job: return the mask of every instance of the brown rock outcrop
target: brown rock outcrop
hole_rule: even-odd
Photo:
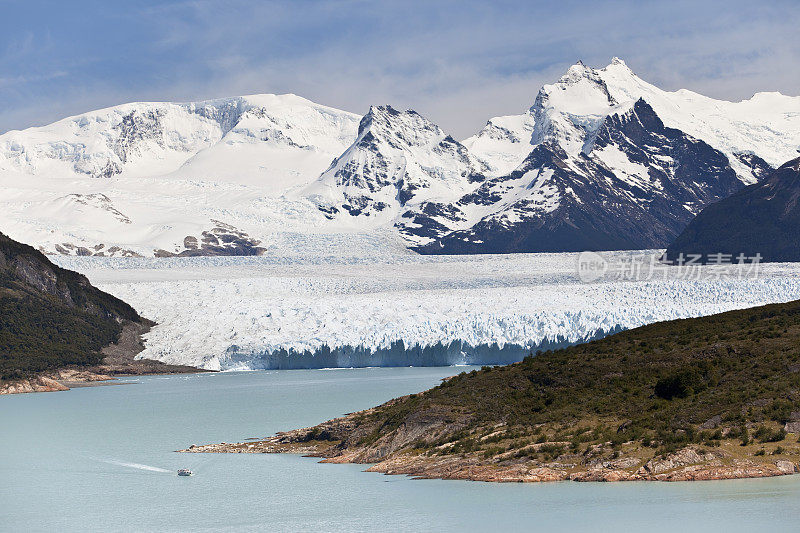
[[[510,461],[508,453],[491,459],[469,454],[422,455],[403,450],[388,455],[372,464],[366,471],[394,475],[406,475],[416,478],[462,480],[493,482],[544,482],[569,480],[579,482],[658,481],[696,481],[768,477],[792,474],[800,470],[793,462],[786,460],[768,460],[732,459],[721,452],[704,452],[688,447],[665,457],[652,459],[637,469],[632,470],[643,461],[635,457],[624,457],[590,464],[541,463],[534,459]],[[327,422],[316,428],[307,428],[277,435],[261,441],[230,444],[193,445],[180,452],[195,453],[298,453],[313,457],[321,457],[325,463],[370,463],[363,458],[378,455],[371,445],[343,449],[341,440],[322,441],[310,439],[309,435],[318,435],[320,426],[332,425],[323,431],[330,431],[329,436],[341,437],[337,423],[347,423],[349,416]]]
[[[28,379],[16,380],[8,382],[0,382],[0,394],[13,394],[39,392],[49,392],[69,390],[69,388],[61,384],[54,379],[42,376],[32,378]]]

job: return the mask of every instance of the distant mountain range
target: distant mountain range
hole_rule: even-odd
[[[800,143],[800,98],[764,92],[737,103],[716,100],[685,90],[666,92],[640,79],[619,58],[602,70],[578,63],[554,84],[542,87],[529,110],[522,114],[492,118],[478,134],[460,142],[416,112],[374,105],[364,117],[319,105],[294,95],[258,95],[191,103],[133,103],[71,117],[47,126],[0,134],[0,224],[12,237],[32,243],[47,253],[87,255],[243,255],[268,253],[288,235],[315,233],[381,233],[420,253],[483,253],[651,248],[667,246],[704,207],[758,181],[795,155]]]
[[[749,262],[758,254],[762,262],[800,261],[800,168],[800,157],[784,164],[759,183],[752,185],[725,199],[708,206],[690,222],[686,228],[667,249],[667,259],[688,261],[691,256],[699,256],[697,260],[705,263],[720,260],[718,254],[726,254],[725,261],[736,262],[740,254],[745,262]]]

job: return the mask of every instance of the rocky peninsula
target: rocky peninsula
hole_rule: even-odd
[[[409,395],[311,427],[285,432],[264,440],[191,446],[181,451],[191,453],[297,453],[320,458],[325,462],[370,464],[368,471],[431,478],[501,482],[587,481],[686,481],[780,476],[799,472],[800,442],[800,302],[789,302],[698,318],[653,324],[566,349],[533,354],[520,363],[459,374],[422,393]]]
[[[105,384],[112,384],[117,378],[142,375],[196,373],[208,371],[189,366],[179,365],[171,365],[157,361],[145,359],[135,359],[136,355],[144,349],[142,335],[149,330],[150,324],[130,322],[124,323],[118,340],[101,349],[102,359],[99,364],[88,366],[72,365],[56,369],[39,372],[29,376],[7,380],[0,380],[0,395],[7,394],[66,391],[72,388]]]

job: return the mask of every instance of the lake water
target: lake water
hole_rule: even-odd
[[[371,368],[359,369],[232,373],[183,376],[156,376],[132,379],[133,384],[75,389],[68,392],[0,397],[0,531],[149,531],[217,530],[417,531],[518,529],[536,531],[797,531],[800,508],[800,476],[767,479],[695,483],[549,484],[494,484],[458,481],[418,480],[363,472],[364,466],[319,464],[313,459],[287,455],[251,455],[177,454],[172,451],[193,444],[240,440],[309,425],[408,393],[423,390],[463,368]],[[183,466],[195,470],[195,477],[179,478],[174,472]]]

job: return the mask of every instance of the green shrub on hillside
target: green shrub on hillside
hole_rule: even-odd
[[[689,319],[656,323],[580,345],[528,356],[520,363],[461,374],[410,401],[398,401],[379,408],[367,417],[378,424],[381,435],[391,431],[417,412],[434,412],[458,422],[460,436],[444,435],[427,444],[431,447],[458,441],[460,453],[474,446],[469,432],[501,427],[516,435],[528,435],[528,443],[574,442],[579,450],[582,443],[609,443],[613,448],[635,441],[664,453],[695,443],[716,447],[723,438],[737,440],[746,446],[753,440],[766,443],[782,441],[786,435],[782,428],[793,412],[800,411],[800,301]],[[708,421],[716,430],[701,429]],[[512,442],[495,438],[491,444]]]
[[[138,322],[143,321],[133,308],[124,302],[92,286],[84,276],[52,264],[43,254],[29,246],[12,240],[0,233],[0,379],[22,378],[40,372],[70,365],[85,366],[98,364],[102,360],[101,349],[119,338],[123,320]]]

